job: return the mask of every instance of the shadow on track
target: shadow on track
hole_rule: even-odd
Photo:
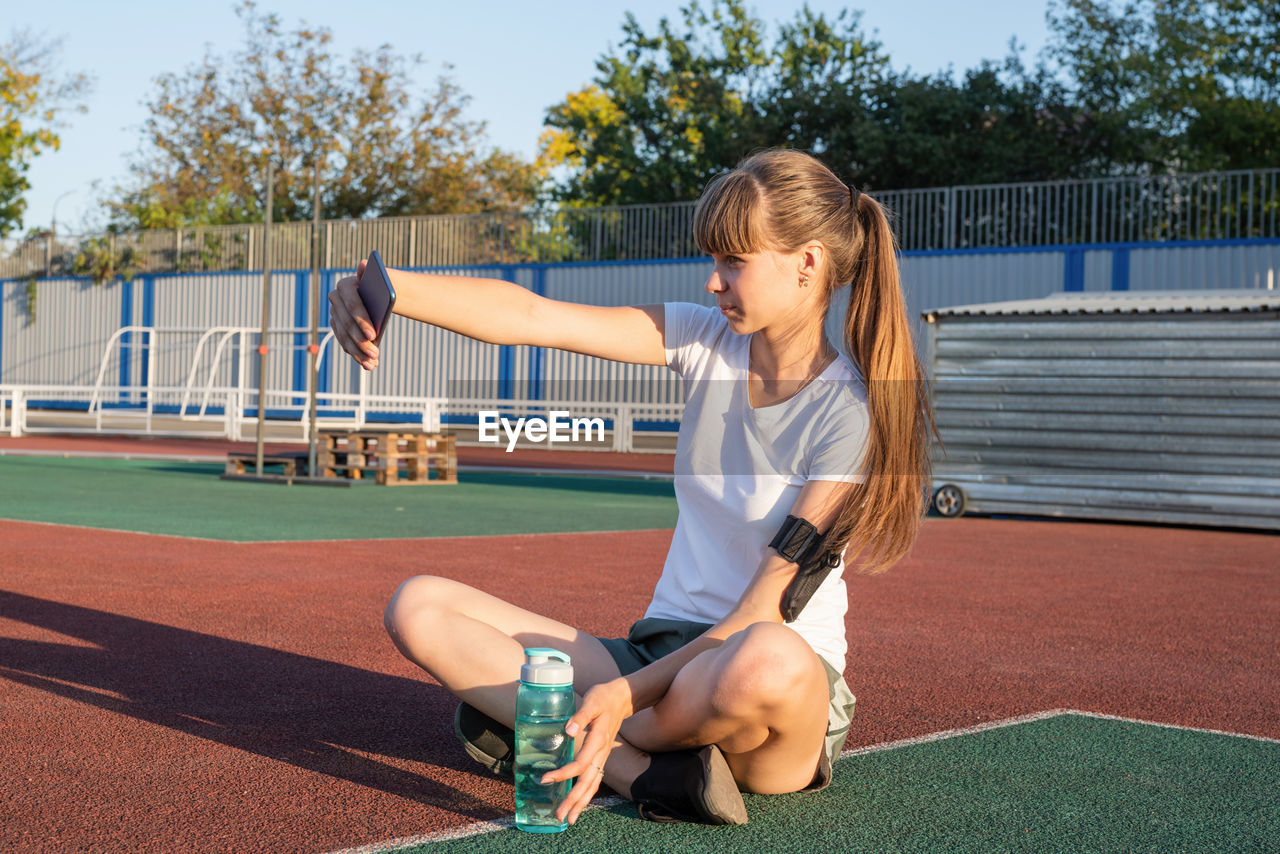
[[[506,813],[454,787],[369,756],[408,760],[472,773],[475,768],[455,745],[451,727],[454,698],[437,685],[120,615],[0,590],[0,617],[83,640],[94,647],[0,637],[0,677],[144,721],[476,819],[494,819]]]

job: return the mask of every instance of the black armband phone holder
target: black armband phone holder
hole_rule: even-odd
[[[799,565],[797,574],[783,594],[780,611],[786,623],[794,621],[833,568],[840,564],[840,552],[828,552],[823,547],[825,538],[809,521],[789,515],[769,545],[786,559]]]

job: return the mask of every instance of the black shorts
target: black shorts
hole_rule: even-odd
[[[633,624],[626,638],[598,638],[614,660],[623,677],[679,649],[712,628],[712,624],[660,618],[644,618]],[[829,785],[832,775],[832,764],[839,755],[849,731],[851,718],[856,701],[841,674],[823,658],[819,656],[827,675],[830,698],[826,747],[813,780],[803,791],[816,791]]]

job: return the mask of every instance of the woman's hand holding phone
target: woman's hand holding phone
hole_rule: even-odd
[[[330,326],[339,345],[366,370],[371,370],[379,364],[381,335],[390,316],[395,302],[395,292],[377,251],[371,253],[369,259],[358,264],[356,275],[340,280],[330,294]],[[379,313],[377,319],[370,316],[370,306]]]
[[[330,326],[338,345],[366,370],[371,370],[378,365],[378,348],[374,343],[376,333],[358,292],[358,282],[368,263],[362,260],[357,267],[356,276],[342,278],[329,294],[330,310]]]

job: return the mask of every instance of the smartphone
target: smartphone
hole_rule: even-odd
[[[374,345],[380,345],[385,327],[391,316],[396,299],[396,294],[386,269],[378,252],[375,250],[370,253],[365,269],[358,282],[358,292],[374,327],[375,333]]]

